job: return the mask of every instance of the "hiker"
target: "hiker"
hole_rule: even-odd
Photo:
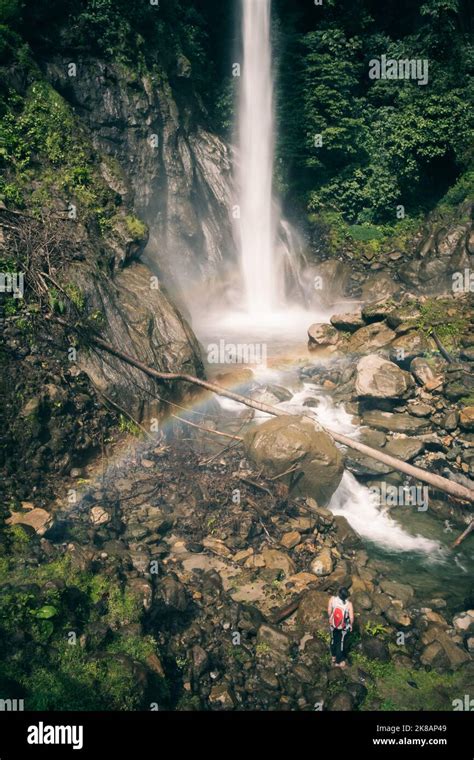
[[[346,587],[339,588],[338,595],[330,597],[328,608],[328,614],[331,633],[331,647],[332,663],[337,667],[343,668],[346,667],[346,654],[347,634],[352,630],[354,619],[354,613],[352,604],[349,600],[349,593]]]

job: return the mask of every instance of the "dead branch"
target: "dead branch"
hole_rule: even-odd
[[[435,330],[431,330],[431,334],[436,344],[438,349],[445,360],[449,363],[455,362],[451,356],[442,344],[440,339]]]
[[[302,599],[302,594],[300,594],[288,603],[274,612],[272,616],[272,623],[277,625],[294,613],[298,608]]]
[[[186,424],[203,432],[225,437],[238,441],[242,441],[243,439],[242,437],[215,430],[202,426],[196,424],[174,414],[171,414],[172,417]]]
[[[474,520],[472,520],[469,525],[457,539],[452,543],[451,548],[455,548],[460,545],[463,540],[474,530]]]

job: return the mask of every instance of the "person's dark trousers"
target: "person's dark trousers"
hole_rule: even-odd
[[[346,659],[346,653],[347,631],[337,630],[339,629],[335,629],[331,631],[331,655],[336,658],[336,664],[340,663]]]

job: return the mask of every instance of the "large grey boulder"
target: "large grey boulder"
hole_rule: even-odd
[[[107,277],[101,272],[92,270],[86,265],[71,267],[70,276],[84,294],[88,315],[98,315],[97,323],[101,330],[101,337],[107,342],[157,370],[202,375],[203,371],[198,344],[189,325],[171,302],[165,290],[153,280],[151,271],[142,263],[133,262],[113,278]],[[152,416],[159,416],[163,404],[158,400],[156,382],[137,369],[101,350],[78,349],[77,360],[79,367],[86,372],[98,391],[121,407],[139,421]],[[165,398],[168,392],[163,389],[158,394]]]
[[[388,345],[396,338],[396,333],[392,330],[384,323],[378,322],[374,322],[354,332],[344,349],[351,353],[368,353]]]
[[[387,399],[395,399],[403,397],[413,384],[410,374],[402,370],[395,364],[375,354],[371,354],[360,359],[357,365],[356,372],[355,393],[360,398]]]
[[[327,504],[340,482],[344,470],[342,457],[330,435],[324,431],[318,423],[297,415],[288,415],[269,420],[251,429],[245,436],[245,443],[248,456],[269,475],[280,475],[295,466],[299,469],[285,477],[286,483],[295,484],[293,492],[314,497],[321,506]]]

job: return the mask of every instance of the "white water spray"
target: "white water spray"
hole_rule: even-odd
[[[241,82],[238,124],[238,134],[240,161],[238,174],[240,217],[240,251],[248,313],[252,315],[269,314],[275,309],[278,289],[275,255],[275,245],[276,231],[273,211],[272,182],[274,146],[273,78],[272,74],[270,25],[271,9],[271,0],[242,0],[243,68]]]

